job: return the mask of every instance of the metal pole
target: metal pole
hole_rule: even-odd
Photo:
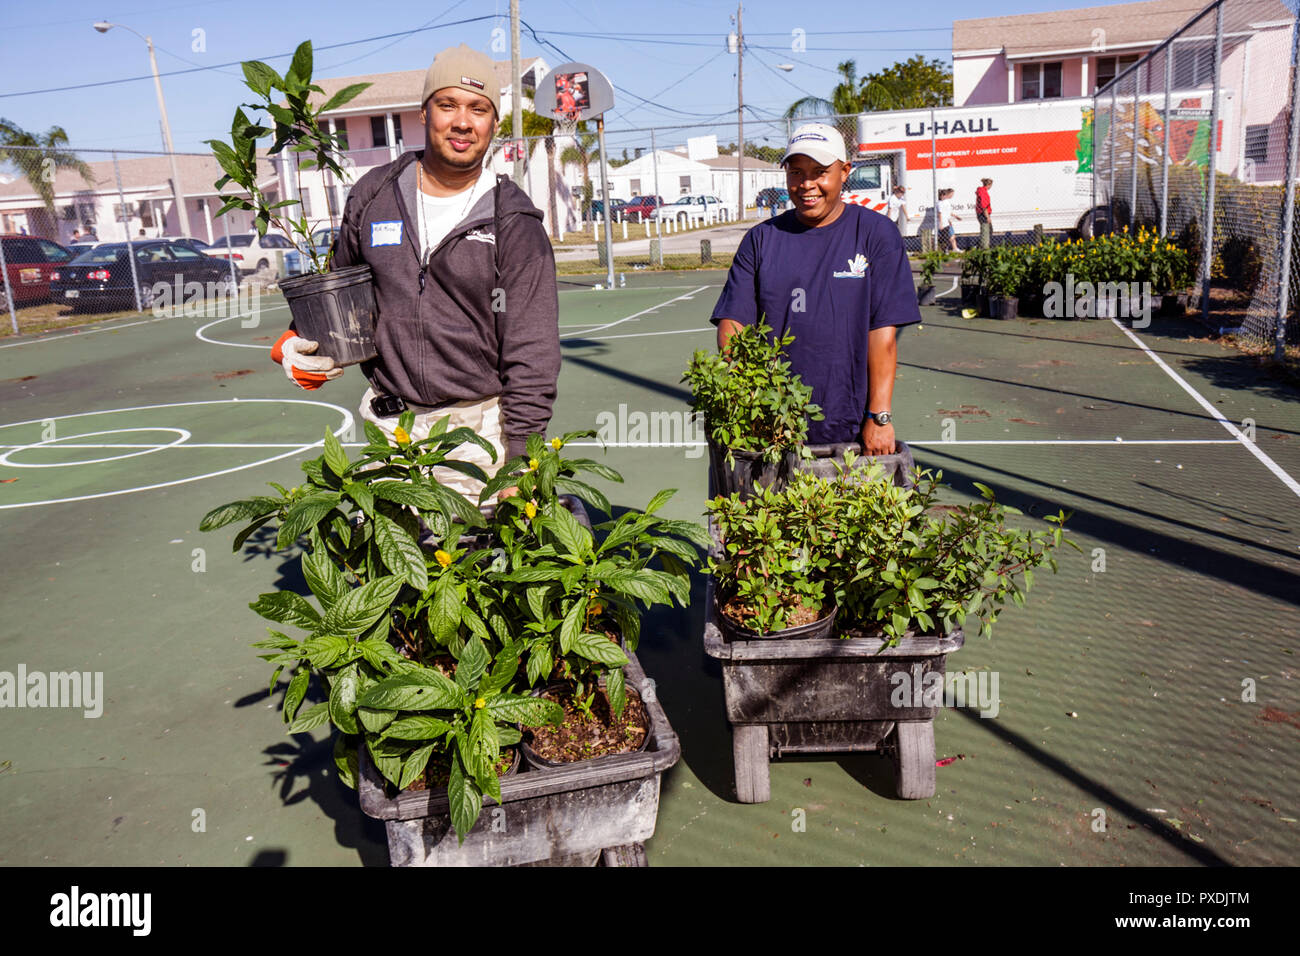
[[[1136,224],[1137,216],[1137,184],[1138,162],[1138,118],[1140,101],[1143,64],[1139,63],[1136,70],[1133,103],[1132,144],[1131,153],[1130,214],[1130,229]]]
[[[169,125],[154,48],[151,37],[145,37],[147,43],[162,123],[164,139],[169,159],[173,185],[173,191],[177,207],[180,231],[183,236],[191,235],[187,211],[185,205],[183,186],[181,181]]]
[[[1285,338],[1287,321],[1290,305],[1290,282],[1296,177],[1294,166],[1300,142],[1300,124],[1295,115],[1296,104],[1300,102],[1300,21],[1293,28],[1292,70],[1288,124],[1288,136],[1285,171],[1286,183],[1282,222],[1282,240],[1279,299],[1275,333],[1275,361],[1282,362],[1285,358]]]
[[[1111,106],[1107,132],[1108,145],[1108,161],[1110,181],[1108,197],[1109,205],[1108,232],[1114,232],[1115,220],[1115,149],[1117,114],[1117,87],[1112,80]]]
[[[238,288],[238,278],[231,244],[229,228],[229,218],[222,216],[222,220],[227,252],[227,259],[232,280]],[[304,270],[307,262],[303,261]]]
[[[609,187],[608,189],[606,147],[603,114],[596,118],[600,153],[600,166],[602,193],[604,198],[603,214],[604,228],[604,235],[607,258],[607,288],[614,289],[614,259],[612,226]]]
[[[520,20],[518,0],[510,0],[511,36],[512,115],[512,129],[514,141],[523,144],[522,82],[520,54]],[[525,166],[522,153],[516,150],[513,174],[516,185],[522,185],[525,172]]]
[[[1171,114],[1172,69],[1174,48],[1172,43],[1165,52],[1165,101],[1163,125],[1164,129],[1164,141],[1162,153],[1162,179],[1160,236],[1166,238],[1168,225],[1168,194],[1170,163],[1169,147]]]
[[[121,215],[121,221],[123,222],[127,248],[127,255],[132,277],[132,284],[137,313],[143,311],[140,296],[140,291],[132,241],[130,235],[130,228],[117,154],[115,150],[112,154],[115,174],[119,195]]]
[[[1216,25],[1211,98],[1211,112],[1207,166],[1207,177],[1208,181],[1205,218],[1201,308],[1203,321],[1208,325],[1210,300],[1209,296],[1214,230],[1215,187],[1218,143],[1217,128],[1219,95],[1221,75],[1223,29],[1223,2],[1216,7]]]
[[[20,332],[16,317],[14,298],[7,268],[7,263],[4,252],[4,243],[0,239],[0,272],[3,276],[3,283],[7,308],[10,315],[13,331],[16,336]]]
[[[738,205],[737,222],[743,222],[745,213],[743,179],[744,139],[743,106],[743,50],[744,46],[743,29],[743,5],[738,4],[737,19],[738,93],[738,150],[737,157],[738,191],[737,199]]]
[[[661,198],[657,158],[657,151],[654,128],[650,132],[652,155],[652,161],[654,173],[654,193],[657,200]]]
[[[934,247],[937,251],[939,247],[939,220],[937,174],[937,148],[935,132],[935,115],[932,108],[930,112],[931,146],[930,158],[932,171],[932,199],[934,242]]]

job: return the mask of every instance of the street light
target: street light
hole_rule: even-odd
[[[783,71],[788,72],[792,71],[794,68],[794,64],[776,64],[776,68]]]
[[[181,234],[186,236],[191,235],[181,182],[171,135],[157,63],[151,37],[145,36],[126,25],[105,21],[93,23],[93,28],[102,34],[114,27],[121,27],[135,34],[146,42],[148,49],[161,118],[164,143],[170,162],[173,191],[178,215]],[[127,211],[123,210],[125,220]],[[129,234],[129,224],[126,229]]]

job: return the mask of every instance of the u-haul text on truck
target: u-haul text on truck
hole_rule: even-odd
[[[1031,231],[1036,224],[1049,231],[1076,230],[1085,236],[1109,219],[1110,158],[1118,170],[1132,170],[1131,156],[1136,143],[1143,189],[1159,192],[1158,179],[1164,155],[1163,94],[1138,97],[1136,125],[1133,99],[1118,104],[1113,124],[1108,109],[1094,137],[1094,99],[1086,98],[861,114],[858,119],[857,154],[846,189],[846,200],[888,214],[887,204],[895,183],[904,185],[909,219],[903,229],[907,237],[934,230],[934,201],[938,191],[953,188],[954,231],[959,235],[979,234],[974,193],[984,177],[995,181],[990,192],[994,233]],[[1176,165],[1205,165],[1208,134],[1209,90],[1177,92],[1171,96],[1170,161]],[[1225,91],[1220,100],[1221,128],[1231,97]],[[1127,197],[1126,183],[1116,183],[1116,197]],[[1093,172],[1100,173],[1094,200]],[[1094,168],[1094,147],[1103,168]]]

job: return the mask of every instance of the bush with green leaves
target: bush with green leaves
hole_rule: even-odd
[[[297,169],[318,169],[341,182],[347,181],[347,171],[336,158],[347,148],[341,133],[330,132],[321,116],[348,103],[372,84],[362,83],[349,84],[313,108],[310,95],[325,93],[321,87],[312,83],[313,57],[310,40],[298,46],[284,77],[263,61],[242,62],[246,85],[260,100],[237,107],[231,126],[230,142],[207,140],[224,174],[215,184],[220,192],[232,183],[242,188],[242,193],[220,194],[224,204],[217,212],[218,217],[235,208],[254,213],[254,226],[261,237],[273,223],[302,254],[311,258],[316,272],[327,273],[331,252],[320,252],[311,238],[315,225],[304,214],[294,219],[287,208],[302,205],[298,199],[285,199],[273,203],[258,185],[266,176],[265,157],[278,155],[286,148],[294,154],[309,154],[296,162]],[[249,119],[244,107],[267,114],[271,125]],[[257,140],[273,134],[272,145],[259,156]],[[331,211],[330,224],[335,222]]]
[[[834,480],[801,474],[781,491],[763,490],[747,501],[720,497],[709,504],[726,557],[709,561],[722,597],[738,596],[752,609],[757,631],[776,630],[797,600],[812,606],[838,605],[836,628],[845,636],[863,633],[880,634],[894,646],[909,632],[948,633],[974,617],[981,621],[981,633],[988,636],[1006,599],[1021,607],[1039,565],[1058,566],[1052,552],[1063,543],[1078,548],[1062,534],[1065,512],[1044,519],[1056,526],[1047,532],[1009,527],[1007,518],[1020,512],[996,502],[991,488],[975,483],[984,500],[970,505],[939,505],[942,474],[918,471],[914,489],[895,485],[878,462],[865,469],[848,453]]]
[[[506,463],[496,478],[452,456],[465,443],[493,447],[469,428],[449,429],[444,418],[423,441],[410,441],[413,413],[402,415],[393,441],[367,422],[368,443],[352,461],[336,438],[327,432],[322,456],[302,464],[306,482],[290,490],[272,483],[279,496],[256,496],[214,508],[200,523],[206,531],[245,521],[235,540],[235,550],[268,524],[276,530],[275,548],[289,551],[306,537],[301,572],[320,608],[292,590],[265,593],[249,606],[266,619],[307,632],[297,639],[275,629],[255,645],[272,666],[271,693],[286,669],[291,671],[281,713],[292,734],[329,724],[339,731],[334,758],[342,780],[355,788],[362,746],[382,776],[400,790],[412,784],[435,759],[448,767],[452,821],[461,840],[477,818],[484,795],[500,797],[496,765],[501,748],[519,742],[518,724],[529,727],[560,719],[562,707],[527,694],[557,667],[588,682],[603,674],[621,710],[623,652],[596,628],[597,607],[620,628],[625,647],[634,649],[641,628],[637,604],[688,603],[687,575],[706,536],[697,525],[652,516],[674,492],[659,492],[645,513],[631,511],[604,525],[600,543],[560,502],[560,492],[576,493],[608,512],[606,495],[575,476],[582,471],[620,482],[618,473],[590,459],[560,457],[564,442],[593,433],[572,433],[547,444],[537,435],[529,439],[527,455]],[[448,468],[485,482],[480,502],[509,486],[517,491],[498,506],[481,508],[437,481],[437,468]],[[326,700],[301,710],[314,674]]]
[[[920,271],[920,283],[921,287],[933,286],[934,277],[943,267],[952,256],[952,253],[938,250],[933,250],[926,253],[922,259],[922,267]]]
[[[795,340],[792,332],[775,339],[764,320],[755,325],[743,327],[730,338],[723,353],[697,349],[682,379],[692,387],[692,409],[703,414],[709,436],[718,447],[727,449],[728,461],[734,463],[733,450],[761,453],[764,461],[775,462],[806,439],[809,421],[823,420],[821,408],[811,402],[812,389],[791,371],[784,351]]]

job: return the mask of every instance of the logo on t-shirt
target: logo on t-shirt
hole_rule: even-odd
[[[833,273],[833,277],[864,278],[868,267],[869,263],[865,256],[860,253],[848,261],[848,271],[838,271]]]
[[[495,237],[493,233],[485,232],[481,230],[471,230],[466,236],[466,240],[476,241],[495,245]]]

